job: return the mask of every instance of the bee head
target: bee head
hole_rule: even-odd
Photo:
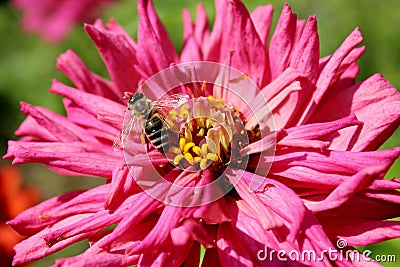
[[[140,99],[144,98],[144,95],[141,93],[136,93],[132,95],[129,100],[129,105],[134,105],[136,101],[138,101]]]

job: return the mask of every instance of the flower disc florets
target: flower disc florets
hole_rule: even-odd
[[[236,167],[244,162],[240,154],[240,150],[248,144],[248,137],[242,121],[239,116],[239,112],[234,110],[230,107],[221,99],[216,99],[211,96],[207,97],[200,97],[181,106],[178,110],[174,109],[170,114],[166,120],[179,135],[179,144],[172,144],[167,154],[172,161],[174,165],[182,169],[194,171],[203,170],[210,167],[214,173],[222,173],[228,165]]]

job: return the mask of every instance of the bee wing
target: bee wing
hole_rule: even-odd
[[[137,135],[141,134],[140,124],[141,126],[141,124],[137,117],[130,113],[129,118],[126,118],[122,129],[120,133],[115,137],[113,145],[114,150],[116,150],[123,149],[128,143],[131,135]]]
[[[183,104],[189,100],[189,96],[186,94],[174,94],[172,95],[166,96],[154,102],[154,104],[153,108],[159,109],[173,109]]]

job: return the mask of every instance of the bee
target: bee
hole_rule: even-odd
[[[172,131],[170,126],[165,119],[169,111],[183,104],[188,101],[189,96],[185,94],[175,94],[164,97],[156,101],[151,100],[150,98],[141,93],[137,93],[133,94],[129,93],[125,93],[125,99],[129,99],[127,109],[129,117],[130,116],[124,125],[119,135],[115,138],[113,146],[115,150],[117,150],[126,146],[131,135],[139,135],[146,138],[142,138],[142,143],[149,141],[159,152],[164,153],[168,147]]]

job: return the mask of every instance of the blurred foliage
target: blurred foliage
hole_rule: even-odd
[[[1,125],[0,144],[2,155],[6,150],[6,139],[15,139],[13,133],[24,118],[19,112],[19,100],[46,107],[59,113],[64,113],[61,98],[47,92],[54,77],[66,83],[70,83],[55,67],[56,57],[70,48],[80,56],[90,69],[103,76],[108,77],[105,67],[92,43],[85,33],[81,25],[77,25],[65,41],[57,45],[50,45],[43,42],[35,36],[27,35],[20,27],[19,21],[20,15],[7,3],[0,1],[0,49],[1,53],[0,70],[0,117]],[[306,19],[310,15],[317,15],[321,46],[321,57],[332,53],[355,27],[359,27],[363,34],[367,51],[359,61],[361,68],[358,80],[362,80],[377,72],[382,73],[396,88],[400,88],[400,26],[400,2],[396,0],[368,0],[304,1],[287,0],[298,17]],[[33,165],[27,165],[22,167],[26,177],[31,177],[31,182],[37,184],[43,189],[45,198],[76,188],[83,188],[103,182],[86,178],[70,177],[62,179],[44,168]],[[182,45],[182,27],[181,10],[186,6],[194,17],[198,1],[188,0],[155,0],[155,6],[175,45],[179,50]],[[102,16],[104,20],[113,17],[134,37],[136,33],[138,20],[135,0],[123,0],[107,9]],[[375,254],[396,253],[399,261],[400,242],[396,240],[369,247]],[[273,26],[275,26],[284,2],[276,0],[243,0],[250,10],[259,5],[272,3],[275,7]],[[387,148],[400,145],[400,131],[397,131],[382,147]],[[215,13],[213,0],[203,0],[211,21]],[[78,248],[64,250],[55,256],[59,257],[76,254],[84,248],[78,244]],[[400,164],[398,160],[396,164],[389,172],[388,177],[400,176]],[[47,266],[54,262],[55,257],[51,256],[37,263],[37,266]],[[382,263],[386,266],[396,266],[396,263]]]

